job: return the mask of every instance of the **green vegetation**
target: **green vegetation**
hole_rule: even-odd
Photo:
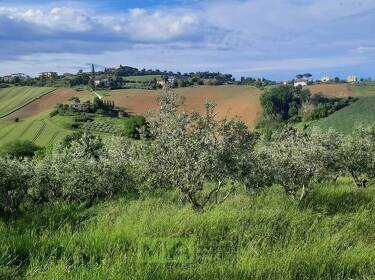
[[[142,82],[148,82],[152,81],[156,79],[157,80],[161,80],[162,76],[160,75],[146,75],[142,76],[129,76],[123,77],[124,81]]]
[[[17,141],[7,143],[1,147],[0,148],[0,155],[4,157],[19,158],[30,157],[30,158],[34,156],[36,151],[40,150],[40,147],[39,147],[32,142],[27,140],[25,141],[19,140],[15,140]]]
[[[57,142],[65,136],[70,133],[68,122],[70,120],[62,120],[56,117],[54,118],[49,118],[47,114],[43,114],[18,122],[0,121],[0,146],[11,142],[16,140],[14,139],[27,140],[31,141],[39,146],[46,146]]]
[[[101,138],[97,135],[77,132],[64,138],[61,144],[45,150],[32,159],[0,158],[0,279],[124,279],[196,279],[373,279],[375,275],[375,247],[373,235],[375,228],[375,192],[371,186],[375,185],[375,126],[357,127],[350,135],[344,136],[332,130],[326,131],[316,128],[301,130],[289,126],[266,136],[249,131],[244,123],[238,120],[216,120],[213,103],[207,102],[205,114],[179,112],[177,95],[167,91],[159,97],[159,108],[150,119],[146,129],[139,130],[141,141],[136,141],[121,137]],[[54,116],[62,122],[78,116]],[[112,117],[112,124],[120,120]]]
[[[0,89],[0,118],[12,112],[33,101],[41,96],[50,92],[56,88],[49,87],[29,87],[23,86],[25,87],[12,87]]]
[[[123,198],[99,204],[90,208],[75,204],[59,203],[26,208],[14,218],[0,220],[0,278],[5,279],[58,279],[123,279],[125,275],[129,279],[319,279],[374,279],[375,246],[373,242],[373,234],[375,230],[375,189],[361,190],[353,189],[345,180],[334,184],[321,184],[305,203],[298,205],[286,197],[278,186],[257,195],[237,194],[221,205],[202,213],[197,213],[181,202],[176,194],[172,193],[143,199]]]
[[[324,129],[333,128],[339,132],[346,134],[350,133],[353,129],[361,123],[366,124],[373,124],[375,121],[375,97],[361,97],[358,101],[351,105],[331,115],[326,118],[321,119],[316,122],[311,123]]]
[[[258,119],[257,127],[269,129],[276,128],[284,125],[287,123],[295,123],[303,121],[310,121],[326,117],[357,101],[357,99],[352,97],[342,98],[335,97],[333,98],[329,98],[320,94],[311,95],[310,91],[301,87],[287,86],[277,86],[273,87],[269,87],[262,95],[260,99],[263,110],[262,113]]]
[[[371,82],[367,81],[366,82],[362,82],[358,84],[352,84],[348,85],[348,88],[352,91],[356,93],[358,93],[362,95],[375,95],[375,82]]]

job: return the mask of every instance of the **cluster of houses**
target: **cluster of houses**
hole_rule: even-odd
[[[303,86],[301,87],[307,86],[310,82],[310,80],[303,77],[302,78],[298,78],[292,81],[293,82],[287,81],[286,82],[285,80],[284,85],[292,84],[295,86],[293,87]],[[355,75],[349,75],[346,80],[349,83],[357,83],[359,80],[359,78]],[[328,83],[332,81],[331,77],[327,75],[324,75],[319,81],[322,83]]]
[[[2,77],[3,81],[6,83],[10,83],[18,81],[20,82],[24,82],[31,79],[31,77],[23,73],[16,73],[8,75]]]
[[[7,83],[20,82],[24,82],[30,80],[31,78],[30,76],[23,73],[14,73],[12,74],[3,76],[2,79],[3,81]],[[41,72],[43,73],[39,73],[38,77],[41,78],[56,78],[58,77],[58,73],[56,72]]]

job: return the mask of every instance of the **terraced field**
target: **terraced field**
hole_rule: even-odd
[[[36,117],[30,118],[26,120],[18,122],[0,121],[0,146],[4,144],[15,140],[16,139],[25,140],[29,140],[40,146],[46,146],[56,141],[61,139],[65,136],[72,132],[71,131],[57,124],[45,114],[43,114]]]
[[[55,88],[49,87],[9,87],[11,88],[0,89],[0,118],[1,118],[21,108],[39,98],[56,89]]]

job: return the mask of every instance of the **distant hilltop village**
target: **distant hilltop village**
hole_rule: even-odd
[[[295,87],[302,86],[302,87],[306,86],[310,84],[323,83],[357,83],[361,81],[364,81],[371,80],[371,78],[365,79],[359,79],[358,76],[354,75],[350,75],[345,79],[347,80],[341,80],[338,76],[333,79],[327,74],[323,75],[320,79],[314,81],[312,78],[312,74],[308,73],[306,74],[300,74],[296,75],[295,79],[288,81],[284,81],[283,84],[286,85],[294,85]]]
[[[12,85],[41,86],[76,87],[88,87],[94,90],[99,89],[156,89],[160,89],[166,86],[174,88],[205,85],[212,86],[233,84],[254,86],[261,89],[271,85],[281,84],[281,83],[263,78],[242,77],[238,81],[230,74],[225,74],[218,72],[194,72],[186,73],[167,71],[139,69],[133,67],[120,65],[118,68],[103,68],[105,69],[97,72],[92,64],[91,71],[87,72],[80,70],[75,74],[67,73],[60,75],[54,71],[43,72],[38,74],[37,77],[31,77],[23,73],[16,73],[0,77],[0,87],[6,87]],[[314,79],[312,73],[297,74],[294,79],[282,82],[285,85],[290,85],[296,87],[304,87],[311,84],[324,83],[357,83],[370,80],[361,78],[355,75],[349,75],[344,81],[338,77],[332,78],[327,74],[323,75],[320,79]]]

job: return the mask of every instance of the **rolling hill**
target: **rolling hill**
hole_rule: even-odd
[[[351,132],[354,127],[361,123],[367,125],[375,123],[375,96],[369,96],[365,97],[360,97],[358,101],[347,107],[327,117],[328,118],[320,119],[312,124],[322,128],[327,129],[332,128],[342,133],[346,134]]]
[[[0,89],[0,118],[5,117],[5,116],[43,96],[55,90],[55,88],[49,87],[10,87],[8,88]]]

